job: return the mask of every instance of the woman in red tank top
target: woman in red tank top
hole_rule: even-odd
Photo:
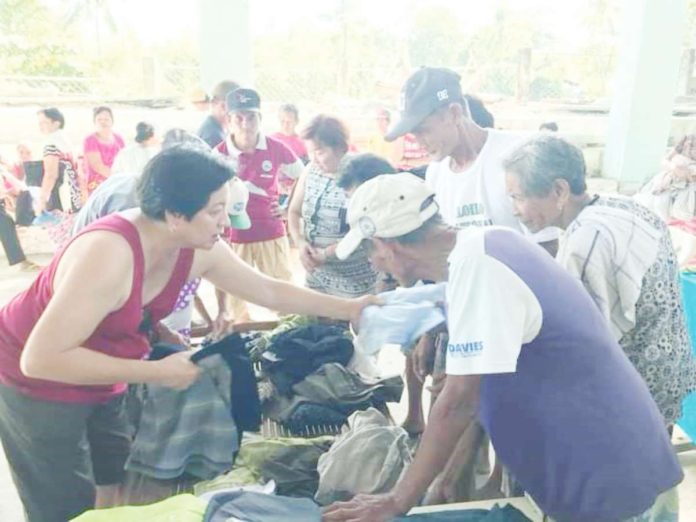
[[[225,161],[197,148],[181,147],[163,151],[149,163],[138,185],[140,208],[108,216],[87,227],[59,252],[29,288],[0,309],[0,436],[29,520],[66,521],[96,504],[107,505],[122,476],[130,438],[124,421],[122,399],[127,383],[153,383],[179,389],[188,388],[200,374],[197,366],[190,361],[188,352],[156,361],[144,360],[149,350],[146,323],[154,324],[171,312],[183,283],[201,276],[221,290],[279,312],[320,315],[354,321],[372,297],[344,301],[265,276],[242,262],[219,237],[230,222],[228,213],[239,214],[239,208],[230,208],[228,183],[234,174]],[[95,484],[106,487],[97,497]]]

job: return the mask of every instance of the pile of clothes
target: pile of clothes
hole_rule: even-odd
[[[301,435],[319,432],[334,432],[344,424],[353,412],[374,407],[386,412],[386,402],[399,402],[403,389],[403,379],[399,376],[383,379],[369,378],[347,368],[354,355],[353,341],[347,327],[330,324],[308,324],[273,335],[260,357],[262,373],[267,382],[263,396],[263,414],[288,429],[291,433]]]
[[[202,497],[184,493],[147,506],[131,506],[89,511],[73,519],[72,522],[130,522],[134,521],[153,522],[226,522],[231,521],[254,522],[321,522],[321,508],[309,499],[286,497],[252,491],[230,490]],[[449,521],[468,522],[529,522],[528,518],[513,506],[507,505],[502,508],[496,505],[490,510],[480,509],[445,511],[397,517],[391,522],[445,522]]]
[[[182,522],[213,522],[233,520],[252,522],[321,521],[321,506],[362,493],[381,493],[391,490],[411,462],[415,443],[401,427],[395,426],[386,409],[386,402],[399,400],[404,387],[400,376],[387,379],[369,378],[350,369],[355,353],[352,338],[345,325],[325,324],[293,318],[269,334],[246,335],[233,334],[196,352],[190,359],[202,367],[202,375],[190,389],[179,391],[151,385],[136,388],[140,415],[132,453],[126,466],[129,470],[164,482],[184,476],[194,485],[185,492],[150,505],[93,510],[73,519],[78,522],[116,522],[136,520],[174,520]],[[523,514],[506,509],[458,511],[456,519],[449,513],[408,516],[397,520],[437,520],[525,521]],[[266,438],[257,433],[263,415],[302,435],[337,427],[336,436]],[[182,348],[164,345],[155,347],[150,358],[164,358]],[[259,396],[259,379],[270,393]]]
[[[190,387],[182,391],[156,385],[140,385],[131,390],[131,404],[137,405],[138,412],[132,415],[136,431],[126,469],[152,478],[167,480],[178,478],[186,474],[202,479],[210,479],[231,469],[244,431],[258,431],[261,419],[260,404],[254,371],[246,348],[245,339],[238,334],[232,334],[224,339],[198,350],[190,359],[202,368],[201,377]],[[149,359],[158,360],[185,349],[176,345],[155,345]]]

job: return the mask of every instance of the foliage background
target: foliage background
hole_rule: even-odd
[[[379,100],[392,97],[405,76],[419,65],[448,66],[461,72],[466,89],[489,97],[511,97],[521,93],[529,100],[593,101],[609,97],[616,52],[616,24],[621,0],[589,0],[583,3],[582,14],[573,22],[578,44],[570,45],[559,37],[559,29],[548,22],[548,5],[563,10],[562,2],[536,2],[532,8],[521,9],[515,1],[498,0],[492,16],[480,23],[465,23],[467,16],[474,17],[474,3],[403,0],[390,16],[375,16],[367,0],[326,0],[288,24],[275,24],[272,30],[255,34],[253,44],[256,84],[269,100],[330,100],[340,99]],[[92,94],[124,98],[183,95],[198,86],[198,42],[196,21],[165,40],[147,41],[128,23],[139,12],[126,9],[124,0],[0,0],[0,94],[16,95],[19,91],[52,89],[58,94]],[[686,47],[696,47],[696,0],[690,0]],[[251,0],[252,17],[262,18],[274,9],[272,0]],[[55,77],[72,80],[36,83],[36,77]],[[196,0],[183,0],[169,4],[187,6],[195,11]],[[526,53],[530,58],[528,71],[519,67]],[[151,20],[154,25],[167,21]]]

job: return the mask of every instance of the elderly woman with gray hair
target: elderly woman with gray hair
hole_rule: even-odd
[[[666,225],[658,216],[634,201],[622,197],[591,195],[587,193],[585,164],[581,150],[562,139],[548,134],[531,140],[512,153],[505,161],[507,190],[512,200],[515,214],[533,232],[553,225],[564,229],[556,259],[581,281],[609,323],[612,331],[629,358],[648,385],[669,430],[679,417],[682,399],[696,388],[696,364],[691,352],[680,295],[678,264]]]

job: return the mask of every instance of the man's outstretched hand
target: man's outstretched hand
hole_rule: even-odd
[[[389,493],[378,495],[368,495],[364,494],[358,495],[351,500],[346,502],[336,502],[324,509],[322,516],[322,522],[386,522],[399,515],[406,513],[403,509],[399,507],[395,496]]]

